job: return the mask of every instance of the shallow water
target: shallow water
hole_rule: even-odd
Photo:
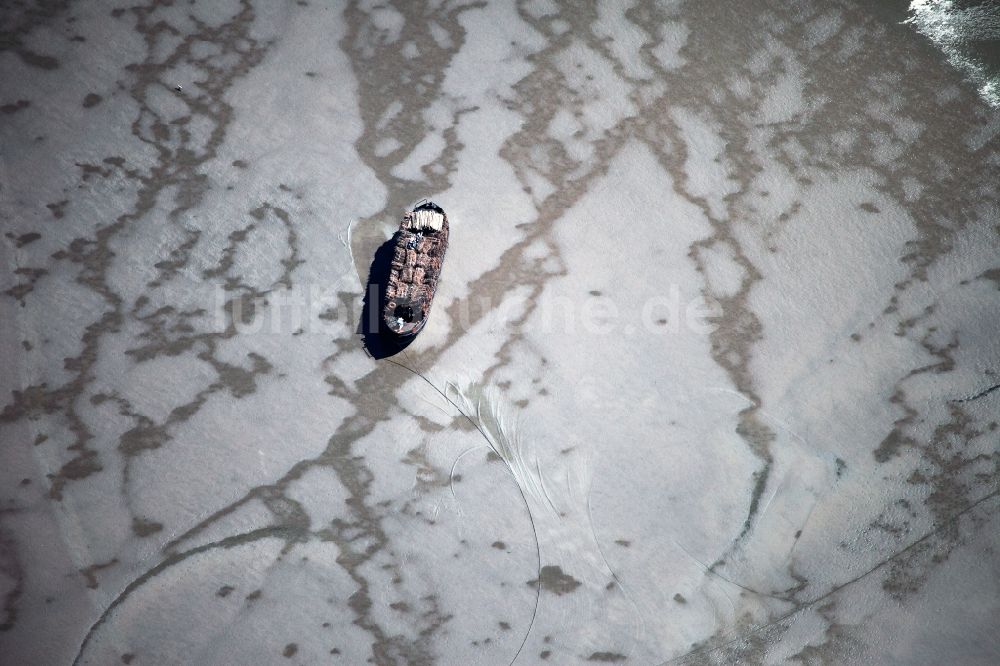
[[[247,1],[120,7],[99,1],[3,8],[2,106],[0,372],[0,655],[14,664],[481,663],[997,663],[1000,431],[998,427],[1000,119],[974,81],[906,20],[908,3],[753,2],[511,3],[261,3]],[[446,208],[452,231],[441,284],[426,329],[407,347],[382,344],[363,325],[371,268],[406,208],[427,196]]]

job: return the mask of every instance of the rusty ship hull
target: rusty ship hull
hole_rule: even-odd
[[[449,223],[443,209],[431,202],[416,207],[405,214],[396,235],[393,257],[385,291],[385,303],[382,315],[386,331],[401,338],[415,336],[426,324],[437,288],[448,243]]]

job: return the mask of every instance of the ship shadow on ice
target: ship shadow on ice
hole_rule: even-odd
[[[382,316],[386,303],[385,288],[389,278],[395,245],[400,232],[396,233],[378,248],[371,263],[363,299],[362,310],[357,332],[362,338],[362,342],[367,353],[375,359],[381,359],[393,356],[406,348],[415,340],[416,336],[400,337],[386,330]]]

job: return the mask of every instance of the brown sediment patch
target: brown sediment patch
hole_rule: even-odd
[[[34,290],[35,285],[40,278],[48,274],[48,270],[43,268],[20,267],[14,270],[12,274],[22,277],[27,278],[27,282],[21,282],[2,292],[18,301],[22,307],[26,305],[25,297]]]
[[[59,62],[55,57],[36,53],[26,49],[20,49],[17,53],[23,62],[30,66],[45,70],[52,70],[59,68]]]
[[[133,533],[140,537],[146,537],[159,532],[163,530],[163,525],[158,522],[144,519],[134,516],[132,526]]]
[[[25,572],[13,537],[0,525],[0,570],[9,581],[3,597],[2,617],[0,617],[0,632],[9,631],[15,627],[18,617],[18,605],[24,593],[25,585]],[[22,486],[26,485],[23,481],[30,481],[26,479],[21,482]]]
[[[976,277],[980,279],[992,281],[998,290],[1000,290],[1000,268],[994,268],[983,272]]]
[[[0,113],[7,114],[12,114],[27,108],[30,106],[31,102],[28,100],[19,100],[16,102],[7,104],[0,106]]]
[[[42,238],[41,234],[37,232],[30,232],[18,235],[8,232],[4,235],[9,239],[13,240],[17,248],[21,248]]]
[[[542,590],[548,591],[558,595],[568,594],[572,592],[582,584],[570,575],[563,572],[560,566],[554,565],[546,565],[541,568],[538,579],[528,581],[528,586],[540,586]]]
[[[78,571],[83,576],[86,581],[86,586],[91,589],[97,589],[99,585],[97,574],[101,571],[118,564],[118,558],[113,558],[107,562],[101,563],[95,563]]]
[[[65,208],[69,201],[67,200],[62,200],[57,202],[47,204],[45,208],[48,208],[55,219],[60,219],[64,217],[65,213]]]

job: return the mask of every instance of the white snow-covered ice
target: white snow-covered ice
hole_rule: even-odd
[[[119,5],[81,1],[0,9],[8,36],[0,49],[0,281],[0,662],[15,664],[531,664],[624,663],[991,664],[1000,662],[1000,427],[1000,112],[913,27],[863,2],[702,1],[233,3]],[[407,209],[427,196],[446,209],[452,232],[429,324],[405,349],[381,347],[364,320],[372,267]]]

